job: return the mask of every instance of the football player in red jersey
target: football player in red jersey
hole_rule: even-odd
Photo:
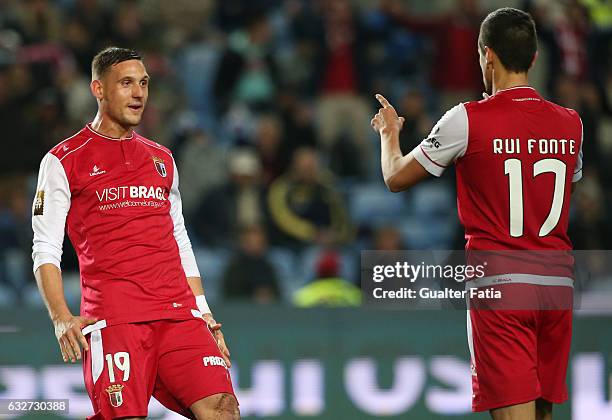
[[[140,55],[133,50],[111,47],[99,52],[93,60],[91,90],[98,103],[98,112],[93,121],[74,135],[55,146],[42,160],[32,218],[34,234],[33,267],[39,288],[50,314],[64,361],[83,359],[85,384],[95,412],[89,419],[146,418],[149,400],[152,395],[168,408],[192,419],[238,419],[239,412],[229,373],[229,353],[218,323],[214,319],[205,298],[200,275],[184,223],[178,183],[178,172],[171,152],[167,148],[136,133],[133,128],[140,123],[148,96],[149,77]],[[82,296],[80,316],[73,316],[64,298],[60,265],[65,229],[79,257]]]
[[[407,189],[430,175],[439,176],[453,163],[456,168],[459,218],[465,229],[466,251],[492,250],[569,251],[573,248],[567,232],[571,189],[582,176],[582,122],[576,112],[545,100],[529,85],[528,72],[537,56],[536,26],[528,13],[512,8],[503,8],[490,13],[482,23],[477,47],[486,91],[485,100],[462,103],[449,110],[435,125],[428,138],[405,157],[399,148],[399,134],[404,120],[382,95],[375,95],[382,107],[370,122],[381,138],[381,163],[384,180],[389,189],[395,192]],[[474,412],[489,410],[494,419],[552,419],[552,403],[562,403],[567,399],[566,374],[571,339],[572,309],[552,310],[472,310],[468,310],[468,336],[471,358]],[[548,272],[538,273],[518,271],[503,272],[503,279],[492,276],[473,281],[472,286],[478,288],[504,283],[499,287],[518,295],[555,289],[570,294],[574,283],[570,275]]]

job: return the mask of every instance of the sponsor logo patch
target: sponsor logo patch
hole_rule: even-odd
[[[223,358],[216,356],[206,356],[204,357],[203,358],[203,362],[204,366],[221,366],[227,369],[227,366]]]
[[[437,148],[436,149],[440,147],[440,145],[441,145],[439,141],[433,137],[431,137],[426,139],[426,142],[433,147]]]
[[[109,394],[110,404],[114,407],[118,407],[122,405],[123,401],[122,394],[122,390],[124,387],[124,385],[118,384],[113,384],[106,388],[106,392]]]
[[[44,209],[44,202],[45,194],[44,190],[40,190],[36,192],[33,209],[33,215],[35,216],[39,216],[43,215]]]
[[[100,202],[105,202],[128,198],[135,199],[155,199],[163,201],[167,200],[164,188],[151,186],[120,186],[116,187],[108,187],[100,191],[96,191],[96,195]]]
[[[101,169],[96,165],[94,165],[91,173],[89,174],[90,176],[91,177],[104,174],[106,171]]]

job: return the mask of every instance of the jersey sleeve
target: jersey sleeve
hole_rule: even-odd
[[[582,179],[583,159],[583,151],[584,133],[584,129],[582,124],[582,120],[580,119],[581,126],[582,128],[581,141],[579,150],[574,171],[572,178],[572,183],[577,182],[581,179]]]
[[[445,169],[466,153],[468,142],[468,123],[467,112],[463,104],[459,104],[448,111],[445,114],[436,124],[427,138],[422,141],[411,153],[416,160],[430,173],[435,176],[441,176]]]
[[[63,166],[55,155],[48,153],[42,160],[40,167],[36,192],[32,210],[33,246],[33,269],[34,273],[42,264],[51,263],[61,269],[61,259],[66,219],[70,206],[71,194],[68,180]]]
[[[179,176],[175,161],[173,161],[174,170],[173,181],[171,188],[169,199],[171,207],[170,212],[174,226],[174,237],[177,243],[179,249],[181,261],[186,277],[200,277],[200,273],[198,269],[195,257],[190,240],[187,233],[182,212],[182,203],[178,187],[179,183]]]

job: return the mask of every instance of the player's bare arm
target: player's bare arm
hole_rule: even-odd
[[[54,326],[55,332],[64,362],[69,360],[73,363],[82,358],[81,348],[85,351],[89,350],[87,342],[81,331],[85,326],[95,323],[97,319],[75,316],[70,312],[64,297],[62,278],[60,269],[53,264],[49,263],[42,265],[36,270],[35,275],[40,292],[48,311]]]
[[[188,284],[196,297],[196,301],[203,318],[207,323],[214,337],[224,360],[228,367],[231,367],[230,353],[224,339],[224,336],[221,330],[222,324],[216,322],[206,301],[202,284],[202,281],[200,277],[187,277]]]
[[[421,164],[415,159],[411,153],[404,156],[401,151],[399,143],[399,134],[402,128],[404,121],[404,117],[399,117],[395,109],[383,95],[377,93],[376,98],[380,103],[382,107],[372,119],[371,124],[374,130],[380,135],[381,149],[381,164],[384,181],[390,191],[397,192],[405,190],[426,178],[429,174]]]

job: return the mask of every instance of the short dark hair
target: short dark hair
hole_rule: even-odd
[[[136,50],[116,47],[107,47],[96,54],[92,61],[92,76],[95,78],[101,78],[111,66],[129,60],[137,60],[142,61],[143,59],[141,55]]]
[[[531,16],[527,12],[512,8],[500,8],[490,13],[484,20],[481,25],[479,39],[479,48],[483,51],[485,46],[490,48],[496,53],[504,67],[510,71],[522,73],[528,71],[532,63],[537,50],[537,38],[535,24]]]

